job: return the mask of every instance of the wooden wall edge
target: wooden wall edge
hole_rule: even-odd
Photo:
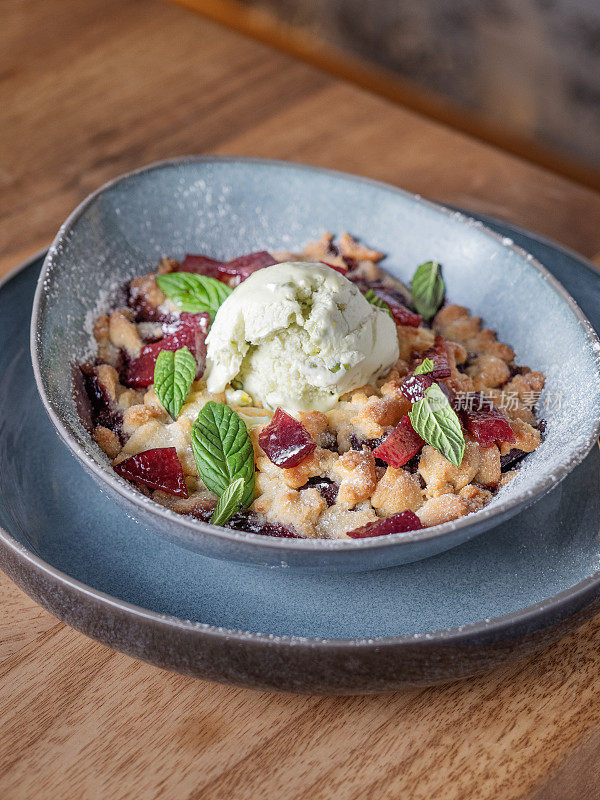
[[[532,140],[509,131],[503,131],[477,114],[457,109],[442,97],[423,89],[383,68],[374,67],[363,59],[312,37],[308,33],[276,20],[269,14],[261,10],[247,7],[237,0],[168,0],[202,15],[223,26],[237,31],[282,51],[326,72],[386,98],[420,114],[592,189],[600,190],[600,171],[578,160],[559,153]]]

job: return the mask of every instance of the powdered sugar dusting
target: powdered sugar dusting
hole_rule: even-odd
[[[86,205],[62,229],[48,255],[40,297],[37,342],[46,396],[65,437],[78,442],[87,464],[111,481],[105,459],[81,428],[70,394],[69,363],[86,359],[93,345],[92,330],[94,317],[110,308],[112,298],[124,282],[155,267],[161,255],[180,257],[190,250],[221,259],[260,249],[298,248],[326,228],[338,233],[346,229],[390,254],[384,265],[394,275],[407,282],[416,265],[432,258],[442,261],[450,298],[483,315],[485,322],[516,349],[518,361],[546,373],[547,383],[538,412],[547,422],[546,439],[486,509],[471,516],[468,523],[487,518],[525,498],[538,497],[541,485],[547,490],[582,458],[593,442],[600,413],[600,345],[549,276],[539,271],[532,257],[457,212],[446,212],[391,188],[291,165],[215,160],[168,165],[136,174],[112,185]],[[269,542],[270,551],[281,547],[322,549],[382,547],[382,543],[296,542]],[[163,509],[159,516],[154,505],[141,496],[134,501],[148,512],[146,522],[156,518],[159,526],[169,525],[181,535],[182,521]],[[460,522],[442,526],[445,533],[465,526]],[[226,533],[229,539],[244,540],[244,534]]]

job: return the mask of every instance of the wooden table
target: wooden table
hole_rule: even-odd
[[[0,575],[0,796],[3,800],[97,798],[253,799],[394,798],[586,800],[600,796],[600,617],[560,643],[522,663],[449,686],[376,697],[333,698],[274,695],[209,684],[166,673],[107,649],[59,623]],[[144,0],[28,0],[4,0],[0,74],[0,272],[5,272],[48,242],[69,211],[91,190],[118,173],[166,156],[205,152],[272,156],[339,168],[389,181],[434,198],[502,217],[554,238],[593,258],[600,254],[600,195],[329,77],[177,7]]]

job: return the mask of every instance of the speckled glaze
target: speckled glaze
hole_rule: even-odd
[[[128,519],[86,473],[56,435],[38,397],[27,352],[28,318],[41,258],[12,275],[0,289],[0,335],[6,346],[0,350],[0,530],[0,567],[45,608],[79,630],[115,648],[159,666],[203,678],[246,686],[300,692],[350,693],[382,691],[452,680],[522,656],[551,643],[600,608],[600,492],[600,452],[597,447],[547,498],[507,522],[442,555],[405,566],[354,575],[313,575],[295,570],[274,570],[210,559],[178,547]],[[577,298],[595,326],[600,329],[600,278],[583,261],[561,249],[498,225],[543,260]]]
[[[111,182],[90,197],[66,221],[47,254],[35,299],[32,323],[33,365],[42,400],[60,435],[109,496],[143,525],[187,548],[214,557],[271,566],[292,566],[311,570],[360,571],[408,563],[452,548],[517,513],[557,485],[587,455],[600,430],[600,343],[577,305],[544,267],[507,238],[496,235],[477,222],[389,186],[342,174],[283,162],[208,157],[163,162]],[[70,365],[91,354],[91,320],[108,306],[110,290],[153,267],[162,255],[181,257],[187,252],[202,252],[221,259],[257,249],[298,248],[324,230],[348,231],[388,253],[384,267],[407,282],[418,264],[433,258],[443,263],[448,297],[485,317],[485,323],[515,348],[518,361],[545,372],[548,378],[539,413],[548,421],[545,442],[524,463],[516,478],[482,511],[456,521],[417,532],[363,540],[305,540],[269,538],[215,527],[174,513],[150,501],[113,472],[107,458],[80,425],[71,393]]]

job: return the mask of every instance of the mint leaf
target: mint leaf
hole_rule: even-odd
[[[425,358],[413,371],[413,375],[421,375],[431,373],[434,369],[435,366],[433,361],[429,358]]]
[[[196,374],[197,366],[196,360],[188,348],[184,347],[174,352],[164,350],[159,353],[155,364],[154,375],[154,389],[160,402],[173,419],[177,418],[186,399]]]
[[[207,276],[184,272],[175,272],[157,276],[156,281],[161,290],[184,312],[197,313],[208,312],[212,323],[217,310],[233,290],[224,283],[216,279]]]
[[[209,523],[217,525],[224,525],[239,509],[241,505],[244,492],[244,479],[240,477],[230,484],[221,495]]]
[[[459,419],[439,385],[435,383],[425,391],[424,398],[414,404],[408,414],[414,430],[429,444],[440,452],[449,462],[458,467],[461,465],[465,448],[465,442]]]
[[[377,307],[385,311],[392,317],[391,311],[388,305],[370,288],[364,295],[368,302]]]
[[[441,275],[441,268],[439,263],[431,261],[420,265],[414,275],[411,284],[411,291],[413,304],[418,313],[426,320],[430,320],[438,310],[443,300],[445,292],[445,285]]]
[[[192,450],[201,479],[210,490],[221,496],[230,484],[238,478],[244,478],[244,490],[242,500],[242,507],[248,507],[254,500],[254,491],[255,475],[253,447],[246,426],[238,414],[225,404],[209,401],[202,409],[193,425],[191,434]]]

